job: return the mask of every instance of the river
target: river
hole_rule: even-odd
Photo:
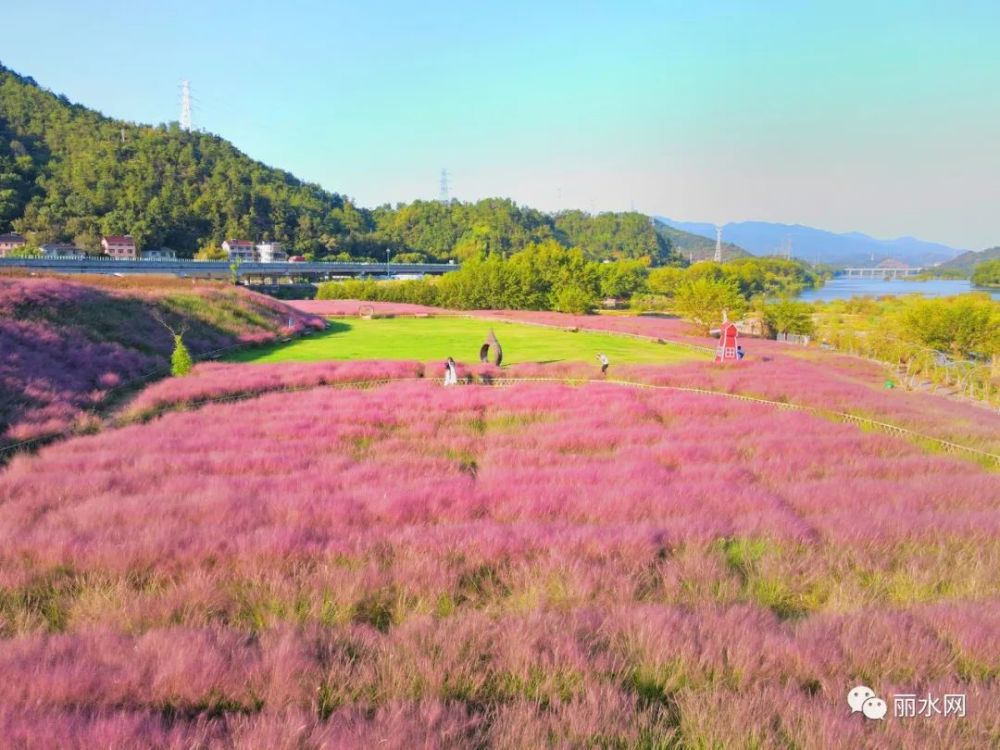
[[[829,301],[849,298],[855,296],[875,297],[889,295],[919,294],[929,297],[939,297],[955,295],[972,291],[987,292],[996,300],[1000,301],[1000,289],[987,289],[973,286],[969,280],[953,280],[935,279],[924,281],[865,279],[841,277],[838,276],[828,280],[822,287],[806,290],[798,297],[804,301]]]

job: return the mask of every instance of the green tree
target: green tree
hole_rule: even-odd
[[[1000,286],[1000,258],[995,258],[979,264],[974,268],[971,277],[972,283],[978,286]]]
[[[736,284],[743,295],[748,298],[758,295],[789,295],[814,286],[820,283],[820,276],[811,269],[807,264],[800,260],[774,257],[746,257],[732,260],[717,267],[720,275]]]
[[[712,327],[721,323],[723,310],[727,311],[730,318],[735,319],[743,315],[747,308],[747,302],[733,282],[714,279],[705,276],[680,284],[674,298],[675,308],[684,318],[694,323],[707,334]]]
[[[601,263],[598,267],[598,271],[601,296],[619,299],[630,299],[633,295],[645,291],[647,284],[648,267],[646,262],[634,260],[607,262]]]
[[[227,260],[228,254],[218,243],[210,242],[201,247],[194,256],[197,260]]]
[[[670,266],[652,269],[649,274],[647,283],[650,291],[657,294],[661,294],[669,296],[673,296],[678,288],[684,281],[686,277],[686,270],[682,268]]]
[[[174,347],[171,358],[171,371],[173,376],[179,377],[187,375],[191,370],[193,366],[193,362],[189,351],[183,341],[183,333],[173,333],[174,341]]]
[[[555,294],[554,309],[559,312],[583,315],[591,313],[598,302],[591,292],[577,286],[570,285],[560,288]]]
[[[954,298],[936,299],[919,299],[909,302],[886,324],[901,339],[917,342],[932,349],[948,353],[954,357],[964,359],[973,356],[989,357],[1000,353],[1000,306],[984,294],[965,294]]]
[[[812,335],[814,331],[812,317],[812,307],[807,303],[784,297],[776,301],[764,305],[763,310],[764,321],[774,333],[784,334]]]
[[[39,247],[29,244],[24,245],[6,251],[6,257],[13,258],[40,258],[43,254]]]

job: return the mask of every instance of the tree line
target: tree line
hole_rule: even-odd
[[[755,305],[760,309],[767,301],[781,332],[804,333],[808,316],[790,296],[823,280],[803,262],[778,258],[743,258],[725,263],[703,262],[687,267],[651,267],[648,259],[605,261],[591,260],[582,248],[567,248],[553,239],[530,245],[509,256],[493,253],[468,259],[460,269],[437,278],[403,281],[354,280],[322,284],[317,295],[319,299],[354,299],[432,305],[455,309],[514,309],[547,310],[581,314],[593,311],[604,299],[612,298],[641,310],[658,309],[676,311],[706,330],[718,323],[722,308],[728,310],[735,319]]]

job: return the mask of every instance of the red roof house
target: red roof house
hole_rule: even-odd
[[[137,257],[136,248],[133,238],[128,235],[111,235],[102,237],[101,245],[104,253],[110,256],[114,259],[134,259]]]

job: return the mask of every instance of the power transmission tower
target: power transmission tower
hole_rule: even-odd
[[[180,125],[181,129],[185,131],[192,131],[191,94],[189,81],[185,78],[182,82],[181,93],[181,102]]]
[[[447,169],[443,168],[442,167],[440,175],[440,180],[439,201],[443,204],[448,204],[450,201],[449,193],[448,174]]]
[[[782,254],[787,259],[792,259],[792,240],[790,234],[787,234],[783,243]]]
[[[715,250],[714,261],[718,263],[722,261],[722,225],[716,225],[716,246]]]

